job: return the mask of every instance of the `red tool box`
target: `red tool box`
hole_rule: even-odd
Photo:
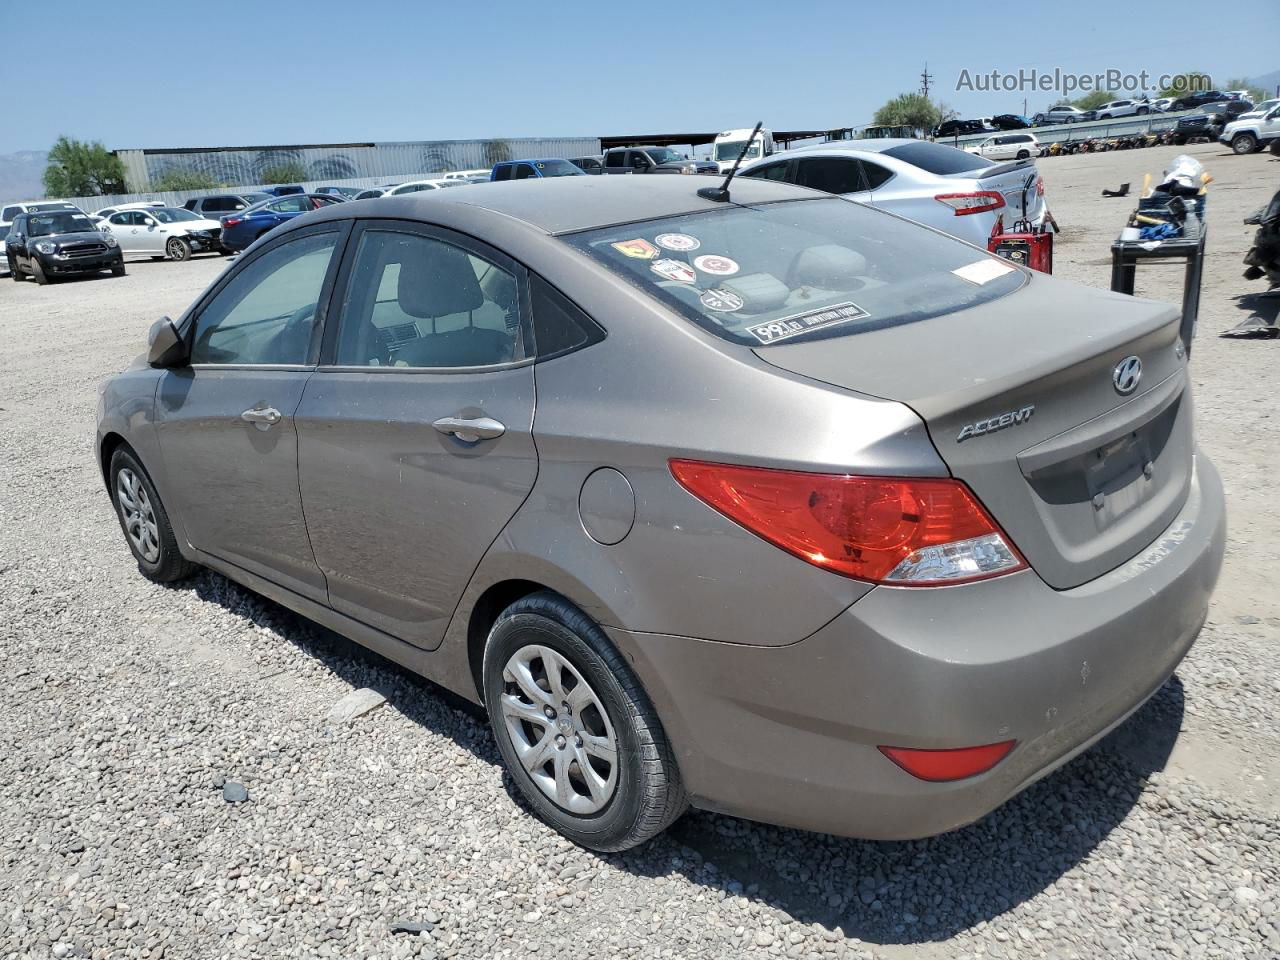
[[[1043,225],[1033,225],[1023,221],[1015,223],[1011,232],[1004,232],[1001,222],[988,240],[988,250],[1010,261],[1049,274],[1053,273],[1053,233],[1049,226],[1054,222],[1047,218]]]

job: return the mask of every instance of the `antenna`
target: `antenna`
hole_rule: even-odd
[[[739,167],[762,127],[762,121],[758,121],[751,134],[722,184],[718,187],[704,187],[697,190],[697,196],[716,202],[726,202],[730,201],[729,186]]]

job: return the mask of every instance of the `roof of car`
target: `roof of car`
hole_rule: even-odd
[[[855,150],[862,152],[884,152],[894,147],[924,142],[929,142],[910,138],[868,138],[856,140],[839,140],[805,145],[794,149],[800,150],[839,149]]]
[[[376,216],[430,219],[429,214],[443,204],[458,210],[486,211],[525,222],[548,234],[568,233],[623,223],[722,209],[725,205],[697,196],[699,187],[718,186],[722,181],[712,177],[653,177],[605,176],[552,178],[467,185],[451,190],[372,198],[359,207],[338,203],[315,219],[335,219],[358,216]],[[819,199],[827,195],[785,184],[761,179],[735,178],[729,190],[735,204],[752,204],[797,199]]]

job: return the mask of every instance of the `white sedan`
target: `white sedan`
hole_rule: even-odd
[[[389,196],[442,189],[449,187],[464,185],[462,181],[455,179],[425,179],[403,183],[388,190],[384,195]]]
[[[99,226],[102,231],[114,237],[125,255],[150,255],[154,259],[186,260],[195,252],[224,252],[220,242],[222,225],[219,221],[205,219],[183,208],[163,207],[155,208],[120,210],[108,216]]]
[[[999,222],[1009,229],[1019,219],[1040,225],[1048,214],[1043,183],[1032,159],[999,163],[941,144],[913,139],[871,139],[798,148],[746,165],[738,175],[798,184],[872,205],[934,228],[984,248]]]

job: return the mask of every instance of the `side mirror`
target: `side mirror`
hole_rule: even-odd
[[[158,368],[169,368],[183,365],[188,358],[187,345],[171,319],[166,316],[156,321],[150,328],[148,336],[148,362],[150,366]]]

